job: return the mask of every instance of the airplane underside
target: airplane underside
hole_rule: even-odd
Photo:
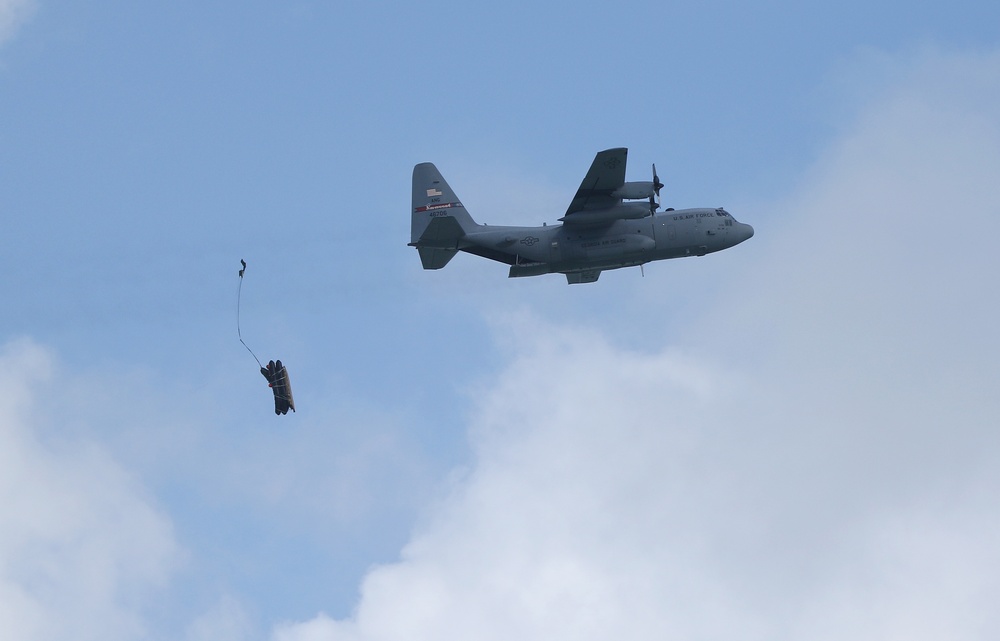
[[[528,277],[554,273],[561,273],[565,275],[569,284],[576,284],[593,282],[597,281],[602,271],[643,265],[648,260],[638,260],[613,264],[581,266],[558,265],[541,262],[528,262],[511,265],[508,276],[510,278]]]
[[[707,245],[696,248],[673,252],[669,255],[654,255],[603,263],[573,263],[567,262],[559,263],[537,262],[529,261],[515,262],[517,257],[507,257],[515,259],[500,261],[510,264],[508,278],[515,278],[536,276],[554,273],[560,273],[566,276],[569,284],[589,283],[597,281],[601,272],[618,269],[641,266],[653,261],[674,258],[692,256],[703,256],[709,251]]]

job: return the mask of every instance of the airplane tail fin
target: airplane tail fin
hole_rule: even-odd
[[[439,269],[445,266],[460,248],[460,243],[465,234],[480,227],[472,218],[433,163],[422,163],[414,166],[412,184],[411,238],[410,245],[417,247],[424,269]]]

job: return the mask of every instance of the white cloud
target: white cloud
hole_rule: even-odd
[[[497,325],[511,362],[482,392],[470,429],[476,464],[427,515],[396,563],[375,568],[366,577],[355,613],[343,621],[324,616],[275,628],[278,641],[360,641],[476,639],[738,638],[743,639],[982,639],[1000,635],[1000,619],[991,605],[1000,600],[1000,513],[993,498],[1000,492],[1000,403],[994,389],[1000,377],[1000,319],[995,280],[1000,264],[991,233],[1000,212],[996,176],[1000,174],[1000,56],[925,55],[868,106],[849,133],[825,155],[805,187],[758,227],[752,254],[713,318],[700,318],[687,344],[641,352],[621,350],[600,333],[518,316]]]
[[[0,348],[0,524],[0,637],[26,640],[71,639],[132,639],[145,635],[144,611],[150,607],[150,598],[164,588],[180,557],[169,521],[151,503],[137,482],[98,445],[89,441],[63,438],[41,416],[60,382],[52,354],[29,340],[11,342]]]
[[[0,0],[0,46],[13,37],[19,27],[30,18],[35,9],[35,0]]]
[[[230,641],[250,639],[255,637],[253,624],[242,606],[233,597],[223,597],[216,606],[196,619],[187,629],[186,641]]]

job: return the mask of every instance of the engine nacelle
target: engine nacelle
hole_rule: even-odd
[[[654,182],[644,181],[638,182],[626,182],[619,188],[612,193],[613,197],[629,200],[647,199],[655,195],[655,187]]]
[[[580,210],[558,219],[566,224],[591,225],[607,224],[616,220],[631,220],[644,218],[652,214],[652,209],[648,204],[630,203],[622,203],[610,208],[593,210]]]

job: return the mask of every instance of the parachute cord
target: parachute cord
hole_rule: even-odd
[[[243,267],[239,272],[238,300],[237,303],[237,324],[239,340],[254,358],[262,369],[264,368],[259,359],[244,341],[242,338],[240,326],[240,312],[241,292],[244,272],[246,267],[245,261],[241,260]]]

